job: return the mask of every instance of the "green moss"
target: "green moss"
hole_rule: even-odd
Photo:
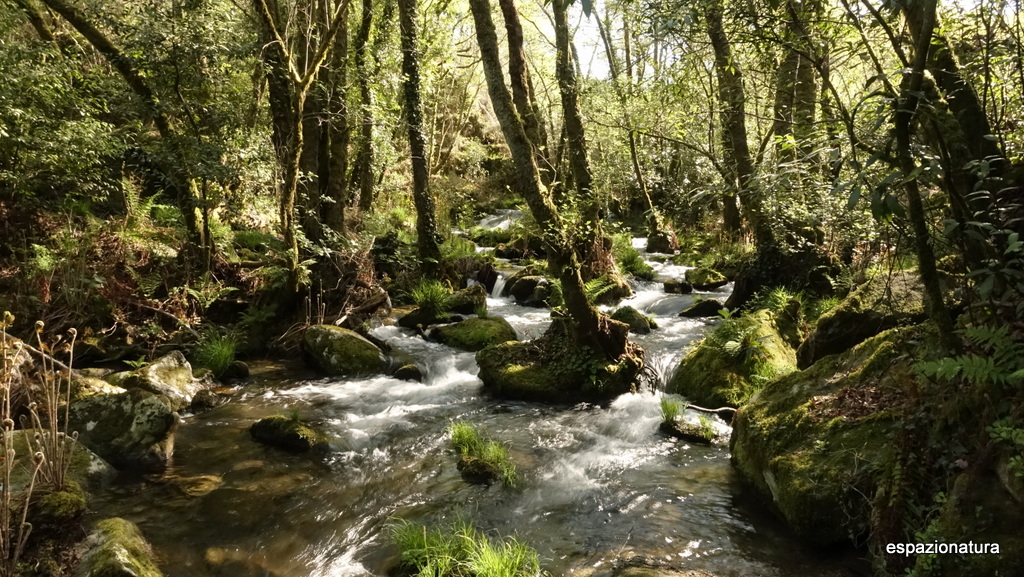
[[[277,415],[262,419],[251,426],[250,433],[254,440],[293,452],[307,452],[319,443],[324,442],[322,435],[296,417],[288,417]]]
[[[506,342],[517,340],[514,328],[503,318],[495,316],[490,316],[486,318],[470,318],[451,325],[442,326],[438,328],[436,334],[439,341],[450,346],[467,351],[479,351],[487,347]]]
[[[611,314],[611,318],[629,325],[630,331],[636,334],[648,334],[653,329],[658,327],[652,318],[644,315],[631,306],[624,306],[617,309]]]
[[[728,279],[721,273],[713,269],[705,267],[697,267],[686,272],[686,281],[696,286],[703,286],[719,284],[724,284]]]
[[[338,376],[353,376],[383,373],[387,362],[382,352],[377,346],[353,331],[333,325],[315,325],[307,329],[303,335],[303,352],[314,367],[328,374]]]
[[[120,518],[110,518],[98,523],[89,539],[91,546],[82,562],[90,577],[124,577],[128,575],[135,577],[163,577],[153,560],[151,548],[135,524]]]
[[[41,496],[32,511],[32,519],[34,523],[57,525],[72,522],[80,517],[86,511],[86,493],[76,481],[68,480],[62,490],[50,492]]]
[[[876,493],[878,476],[893,458],[893,439],[898,427],[897,416],[888,403],[878,399],[866,404],[859,391],[873,391],[896,399],[915,375],[905,355],[921,336],[918,328],[889,331],[868,340],[846,354],[826,358],[805,371],[792,372],[771,382],[736,415],[731,443],[732,460],[738,473],[764,500],[771,502],[780,515],[799,535],[815,543],[826,544],[856,539],[868,533],[871,515],[870,497]]]
[[[737,407],[744,403],[770,379],[794,370],[796,365],[795,353],[779,333],[774,316],[770,311],[763,310],[743,317],[727,319],[710,335],[699,343],[682,360],[679,368],[668,384],[668,392],[683,395],[695,404],[710,407],[728,406]]]

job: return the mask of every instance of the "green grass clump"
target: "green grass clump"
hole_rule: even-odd
[[[237,336],[230,334],[221,334],[217,332],[206,332],[193,350],[194,361],[201,367],[209,369],[216,378],[222,376],[235,359],[238,342]]]
[[[621,271],[625,274],[629,274],[636,278],[644,280],[653,280],[655,275],[652,267],[645,262],[640,252],[632,246],[632,239],[627,235],[621,234],[614,237],[612,251]]]
[[[663,422],[670,423],[674,422],[683,409],[682,403],[677,400],[666,397],[662,397],[660,404],[662,412]]]
[[[457,518],[449,527],[433,528],[399,519],[391,528],[391,537],[400,550],[400,564],[410,575],[438,577],[530,577],[540,574],[539,557],[535,550],[514,537],[493,540],[470,523]]]
[[[716,435],[712,419],[707,415],[701,413],[698,417],[701,435],[706,438],[713,440],[716,436]]]
[[[515,487],[517,480],[515,466],[509,457],[507,448],[497,441],[481,436],[474,424],[464,421],[453,421],[448,429],[453,447],[463,462],[476,461],[489,469],[508,487]]]
[[[412,291],[411,296],[421,311],[432,317],[438,318],[446,315],[451,294],[448,288],[439,281],[431,279],[422,279],[418,285]]]
[[[823,315],[839,305],[840,299],[836,297],[827,297],[813,300],[806,304],[806,310],[805,315],[808,322],[815,322]]]

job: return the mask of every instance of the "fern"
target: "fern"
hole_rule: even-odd
[[[595,301],[601,296],[616,286],[606,275],[602,276],[591,280],[585,283],[584,290],[587,297],[591,302]]]

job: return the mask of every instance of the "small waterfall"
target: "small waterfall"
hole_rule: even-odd
[[[493,298],[500,298],[507,282],[507,278],[502,274],[499,273],[492,290],[490,296]]]

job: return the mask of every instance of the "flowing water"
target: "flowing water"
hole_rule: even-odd
[[[726,446],[694,446],[658,434],[661,393],[625,394],[606,406],[553,407],[484,397],[473,355],[426,341],[409,330],[384,325],[373,332],[390,343],[398,354],[415,360],[426,375],[422,384],[383,376],[361,379],[314,378],[298,369],[259,364],[251,382],[231,403],[184,420],[179,429],[173,465],[164,476],[123,479],[93,504],[98,516],[120,515],[138,523],[153,545],[166,576],[235,576],[328,577],[383,575],[396,563],[396,551],[388,541],[387,526],[399,517],[422,523],[445,523],[460,515],[488,531],[521,538],[539,550],[543,567],[553,575],[571,574],[585,568],[609,576],[615,560],[641,557],[678,568],[707,570],[717,575],[840,576],[864,574],[854,552],[823,554],[804,548],[768,515],[749,501],[731,468]],[[660,283],[641,283],[627,303],[655,317],[660,329],[636,338],[663,379],[671,374],[688,343],[702,334],[706,323],[676,317],[695,297],[663,294]],[[466,484],[460,477],[444,431],[452,419],[467,419],[509,445],[521,479],[519,490]],[[314,455],[292,455],[252,442],[247,429],[258,418],[296,412],[333,437],[329,451]],[[549,322],[547,310],[518,307],[510,299],[492,296],[488,301],[491,314],[506,317],[523,339],[540,336]],[[653,263],[661,280],[682,275],[682,267]]]

